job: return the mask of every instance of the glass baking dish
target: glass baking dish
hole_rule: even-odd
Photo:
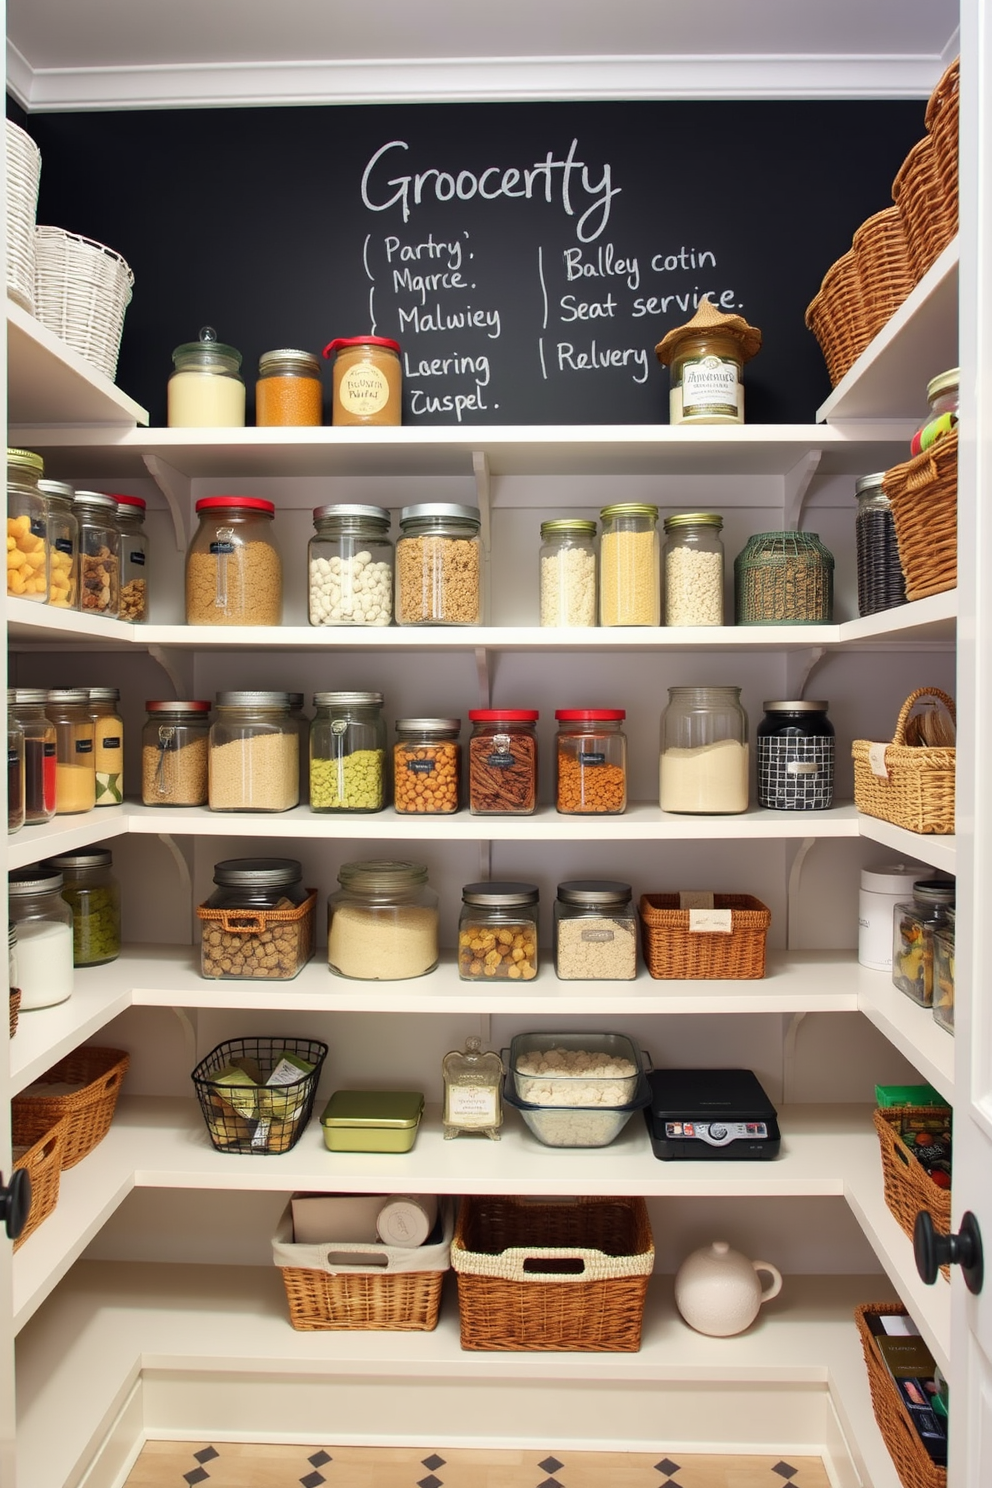
[[[632,1115],[650,1104],[651,1090],[646,1074],[642,1072],[637,1077],[634,1097],[622,1105],[611,1106],[573,1107],[559,1105],[541,1106],[521,1100],[510,1088],[510,1074],[506,1077],[504,1085],[504,1103],[518,1111],[528,1128],[542,1144],[552,1147],[601,1147],[611,1144],[624,1128]]]
[[[617,1033],[532,1033],[517,1035],[511,1041],[507,1065],[510,1076],[508,1087],[520,1100],[536,1106],[619,1107],[633,1100],[645,1064],[641,1053],[627,1036]],[[624,1060],[631,1067],[630,1071],[594,1075],[583,1069],[570,1069],[566,1058],[579,1052],[601,1055],[610,1060]],[[527,1056],[542,1055],[550,1068],[536,1071]],[[565,1055],[559,1064],[558,1055]]]

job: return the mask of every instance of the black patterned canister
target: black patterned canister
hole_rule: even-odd
[[[806,811],[828,809],[833,803],[835,740],[833,726],[827,716],[828,703],[824,701],[765,701],[765,715],[757,731],[757,780],[759,805],[774,810]]]

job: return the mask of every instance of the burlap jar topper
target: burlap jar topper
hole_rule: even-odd
[[[750,325],[742,316],[720,312],[705,295],[700,301],[696,313],[689,322],[668,332],[655,349],[659,360],[665,365],[671,364],[683,342],[707,334],[718,334],[730,337],[739,344],[742,363],[747,362],[758,352],[762,343],[762,335],[759,329]]]

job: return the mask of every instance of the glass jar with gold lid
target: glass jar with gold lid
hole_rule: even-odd
[[[39,488],[39,481],[45,471],[42,456],[27,450],[8,448],[7,457],[7,594],[44,604],[48,599],[49,577],[46,498]]]

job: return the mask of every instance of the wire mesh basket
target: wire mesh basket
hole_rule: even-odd
[[[8,119],[6,123],[6,173],[7,290],[16,302],[33,314],[35,309],[35,225],[41,166],[41,153],[35,142],[25,131]]]
[[[38,226],[35,231],[35,303],[38,320],[112,380],[115,376],[125,311],[131,299],[134,275],[122,257],[104,245],[56,227]]]
[[[784,531],[757,533],[751,537],[735,561],[736,624],[743,625],[826,624],[832,623],[834,558],[816,534]]]
[[[274,1154],[288,1151],[296,1144],[309,1122],[319,1079],[328,1048],[324,1042],[301,1038],[251,1037],[223,1041],[200,1062],[191,1074],[210,1139],[216,1150],[239,1154]],[[296,1079],[286,1067],[298,1059],[310,1069],[300,1068]]]

